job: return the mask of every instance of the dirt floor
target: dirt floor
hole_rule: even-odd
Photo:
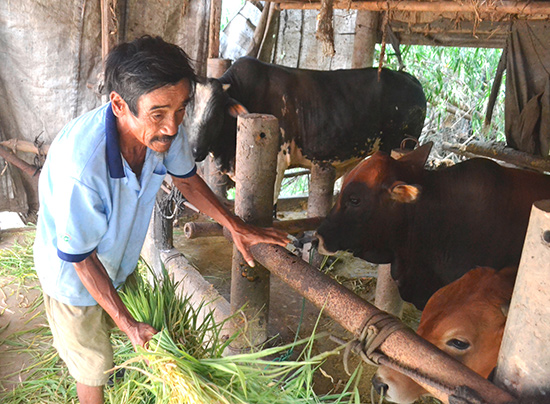
[[[298,327],[300,338],[310,335],[319,317],[320,311],[312,304],[305,300],[296,292],[275,276],[271,276],[269,324],[268,331],[270,336],[275,337],[279,343],[291,343],[295,338]],[[184,237],[181,225],[174,230],[174,245],[229,302],[230,298],[232,246],[224,237],[215,237],[189,240]],[[342,253],[327,273],[366,300],[373,303],[376,283],[376,267],[347,253]],[[340,355],[329,357],[315,381],[315,388],[318,393],[325,393],[342,390],[349,378],[344,369],[341,351]],[[353,336],[330,318],[323,315],[320,319],[316,332],[326,332],[341,339],[348,340]],[[362,376],[358,385],[363,403],[370,403],[371,387],[371,378],[377,368],[364,363]],[[418,324],[420,313],[413,306],[405,304],[404,321],[414,329]],[[334,350],[338,345],[327,336],[318,340],[315,346],[316,353]],[[352,372],[359,364],[358,358],[350,355],[349,368]],[[288,212],[279,215],[288,220],[301,216]]]
[[[32,358],[31,354],[11,354],[1,342],[13,334],[47,325],[42,312],[42,307],[33,307],[41,292],[35,283],[30,283],[24,287],[16,286],[9,277],[0,277],[0,380],[4,381],[0,387],[0,394],[21,381],[21,370],[25,368]],[[269,334],[274,337],[274,344],[291,343],[295,339],[298,328],[300,338],[309,336],[319,318],[319,310],[304,299],[276,277],[272,275],[271,280]],[[174,244],[217,290],[229,301],[232,245],[222,237],[205,239],[187,240],[183,235],[182,227],[175,227],[174,232]],[[327,273],[368,301],[373,302],[376,280],[376,268],[371,265],[348,254],[343,254]],[[341,390],[349,378],[343,367],[342,354],[328,358],[314,382],[316,391],[322,393]],[[325,332],[348,341],[352,336],[334,321],[326,316],[321,316],[317,332]],[[363,403],[370,403],[371,385],[370,380],[376,368],[364,364],[363,373],[359,385]],[[0,249],[9,248],[16,242],[23,243],[27,236],[26,232],[1,231],[0,236]],[[318,340],[315,347],[317,353],[333,350],[338,345],[326,336]],[[407,304],[404,316],[405,321],[414,328],[417,324],[420,313]],[[352,372],[359,363],[358,359],[352,355],[349,365]],[[284,218],[292,219],[297,217],[290,213]]]

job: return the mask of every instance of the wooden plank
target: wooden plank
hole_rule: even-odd
[[[510,14],[521,15],[550,14],[550,2],[546,1],[532,2],[527,2],[509,1],[505,0],[497,2],[491,4],[487,3],[463,3],[451,1],[435,1],[431,2],[406,0],[404,1],[352,1],[342,0],[340,1],[335,1],[333,8],[338,9],[349,9],[375,11],[387,11],[388,9],[394,11],[425,12],[440,13],[445,12],[487,14],[497,15]],[[320,9],[321,5],[320,1],[309,1],[305,2],[289,0],[270,1],[276,4],[281,9]]]

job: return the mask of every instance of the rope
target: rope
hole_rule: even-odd
[[[348,361],[349,355],[352,350],[358,353],[365,362],[378,367],[381,357],[386,357],[382,353],[376,352],[389,335],[398,330],[408,328],[408,327],[395,317],[385,312],[378,312],[367,319],[360,335],[357,339],[350,341],[347,345],[345,349],[343,358],[345,371],[349,374]]]
[[[176,187],[172,186],[169,189],[166,196],[161,198],[157,196],[156,206],[161,216],[166,220],[170,220],[174,218],[182,207],[186,200]]]

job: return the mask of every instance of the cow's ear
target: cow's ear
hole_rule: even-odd
[[[233,117],[236,118],[240,115],[248,114],[249,113],[245,106],[233,99],[230,99],[227,109],[228,114]]]
[[[412,203],[416,201],[421,193],[421,189],[419,185],[413,185],[404,183],[400,181],[395,181],[389,189],[389,191],[391,198],[399,202],[404,203]]]
[[[428,142],[418,147],[412,151],[402,156],[399,161],[408,163],[416,168],[422,169],[425,165],[431,150],[433,146],[433,142]]]

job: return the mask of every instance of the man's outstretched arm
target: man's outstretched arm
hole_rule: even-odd
[[[268,243],[286,246],[290,241],[285,233],[279,230],[271,228],[262,228],[246,224],[238,217],[229,212],[218,199],[201,177],[196,174],[187,178],[172,177],[174,184],[180,191],[188,201],[203,213],[207,215],[229,230],[232,234],[233,242],[242,254],[249,266],[254,266],[254,261],[249,249],[253,245],[260,243]]]

